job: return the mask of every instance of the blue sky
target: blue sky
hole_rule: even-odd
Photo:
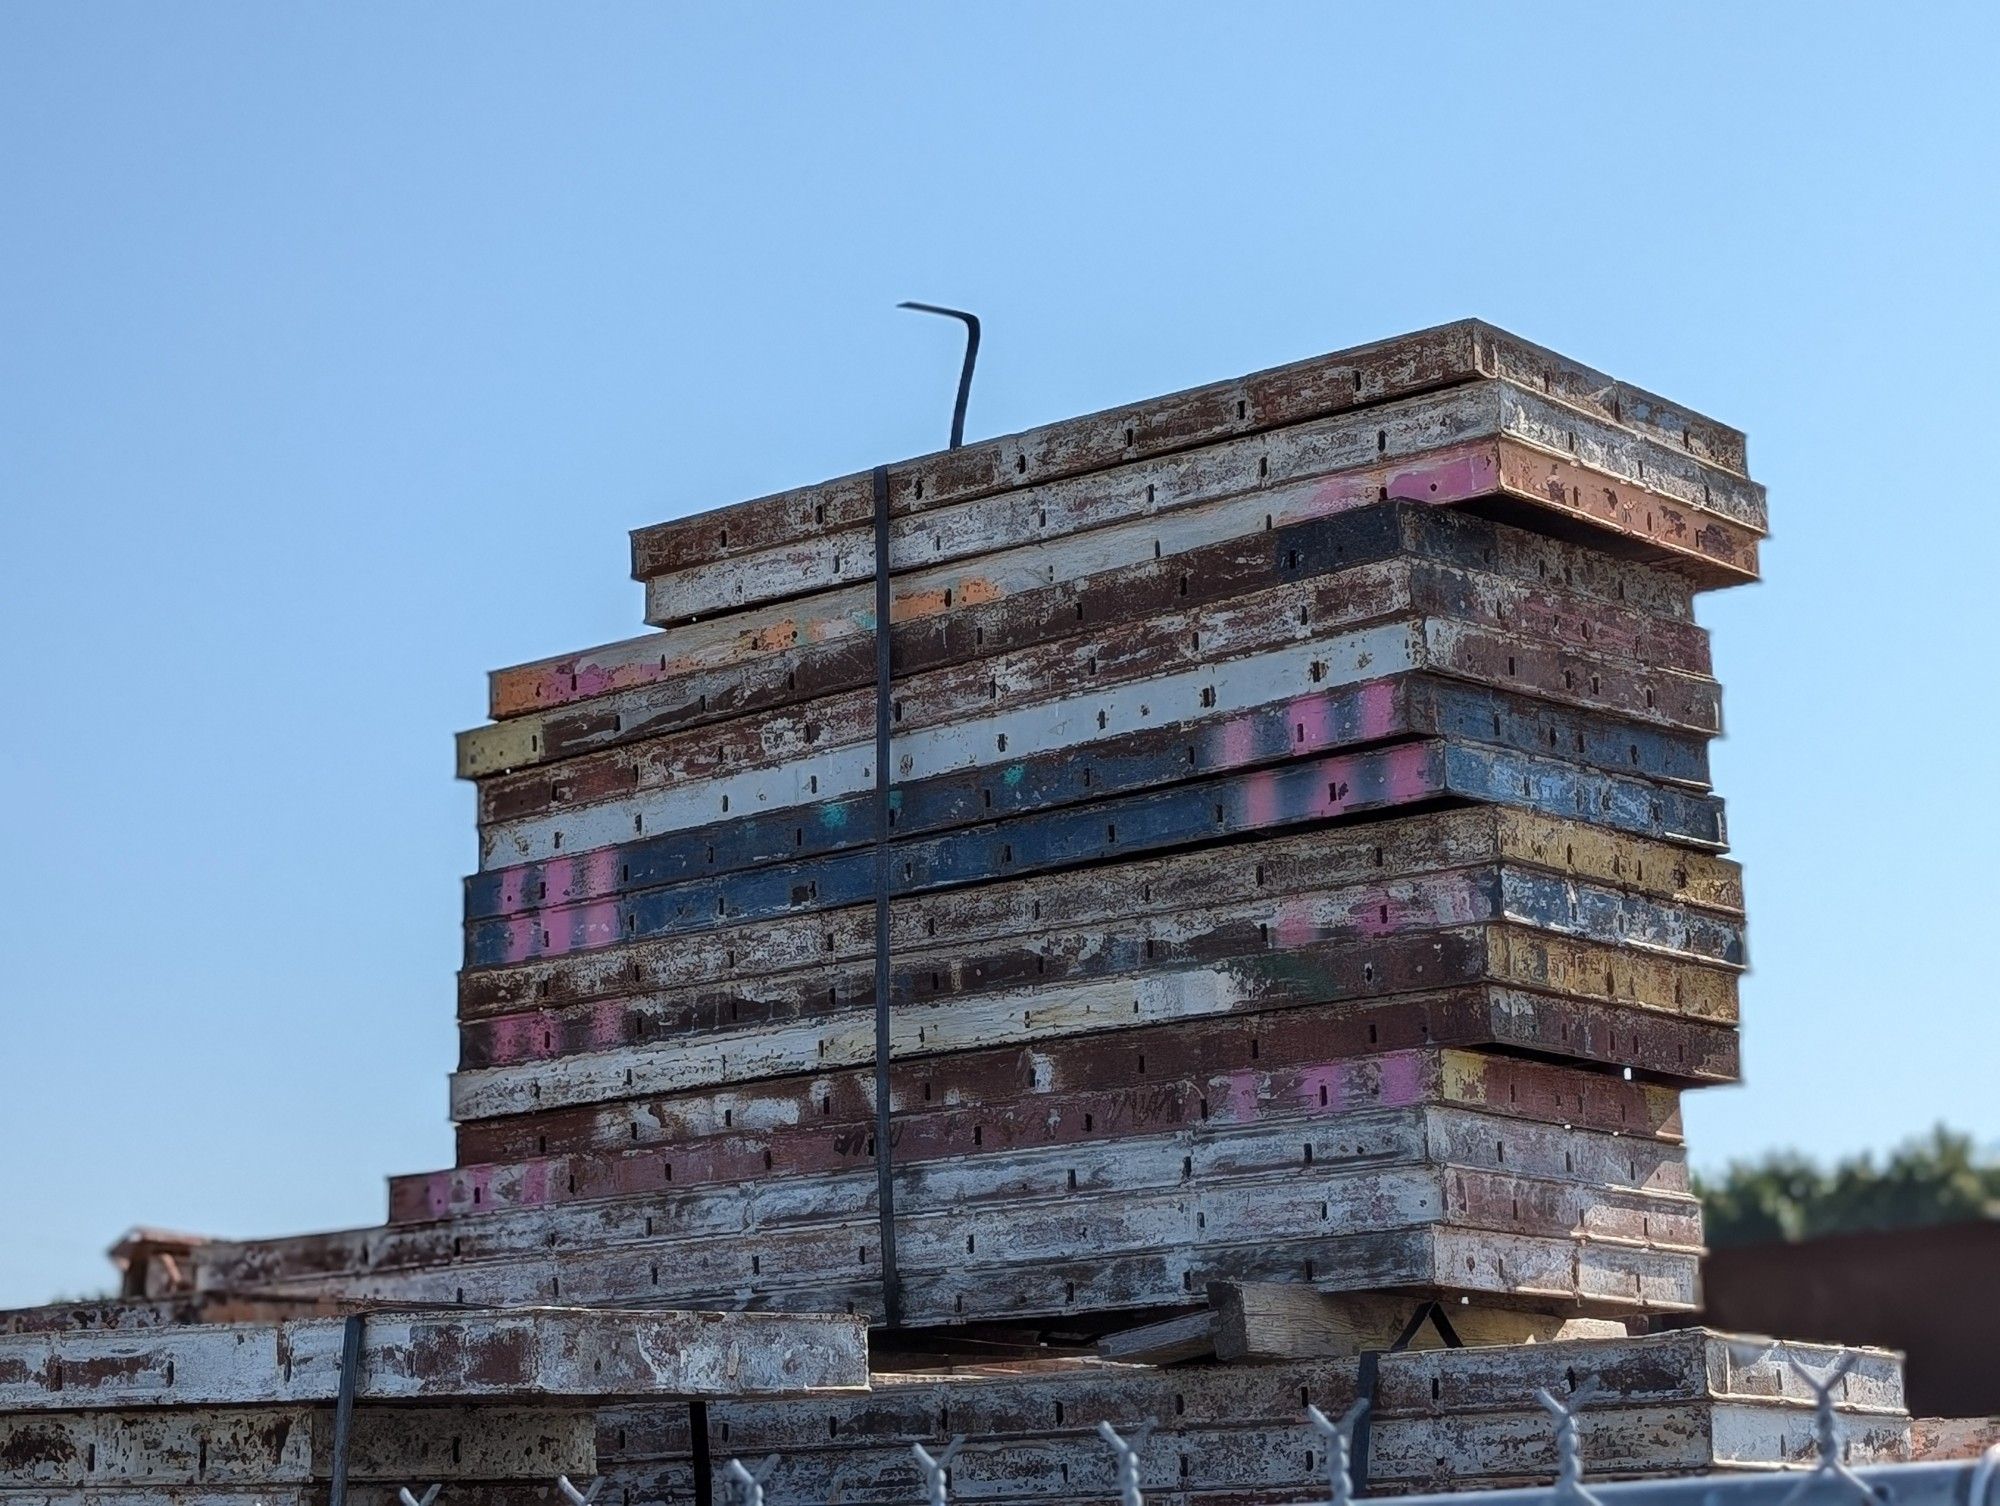
[[[986,435],[1475,314],[1746,428],[1775,519],[1765,585],[1708,600],[1730,732],[1715,761],[1750,890],[1754,971],[1745,988],[1747,1087],[1697,1095],[1687,1117],[1699,1165],[1788,1143],[1824,1154],[1889,1144],[1942,1118],[2000,1141],[1992,933],[1994,613],[2000,518],[1983,460],[1996,398],[2000,7],[1789,5],[1301,6],[56,5],[0,10],[0,608],[9,894],[0,958],[0,1303],[98,1287],[103,1245],[134,1221],[248,1235],[378,1220],[384,1173],[446,1165],[458,877],[474,863],[470,789],[451,781],[451,732],[481,718],[485,669],[637,631],[641,595],[625,577],[627,528],[937,446],[957,362],[954,327],[891,309],[906,297],[977,308],[988,331],[968,428]]]

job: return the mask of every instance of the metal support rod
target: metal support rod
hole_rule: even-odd
[[[359,1383],[366,1313],[353,1313],[346,1318],[343,1328],[342,1355],[336,1402],[329,1506],[346,1506],[348,1466],[355,1401]]]
[[[702,1399],[694,1399],[689,1401],[689,1420],[693,1474],[693,1490],[695,1506],[714,1506],[713,1487],[713,1468],[709,1437],[708,1403]]]
[[[875,1056],[874,1069],[875,1125],[874,1144],[877,1184],[884,1327],[895,1328],[901,1324],[901,1294],[896,1252],[890,1111],[891,1032],[890,1027],[890,878],[892,684],[891,679],[891,596],[889,566],[889,481],[887,467],[876,467],[873,473],[875,599],[874,893],[875,903]]]
[[[1379,1367],[1383,1351],[1367,1350],[1359,1354],[1357,1374],[1358,1396],[1363,1405],[1354,1414],[1348,1437],[1348,1468],[1353,1496],[1366,1496],[1372,1440],[1373,1407],[1379,1383]],[[1462,1348],[1462,1342],[1440,1304],[1432,1298],[1419,1305],[1386,1352],[1401,1353],[1407,1349],[1427,1321],[1432,1325],[1446,1348]]]
[[[918,302],[904,301],[897,307],[953,318],[963,322],[967,330],[967,340],[954,408],[949,449],[962,447],[970,388],[980,341],[980,322],[976,315],[961,310]]]

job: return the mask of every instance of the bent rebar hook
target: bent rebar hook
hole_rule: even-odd
[[[964,426],[973,372],[980,341],[980,322],[977,316],[966,311],[914,301],[903,301],[896,307],[957,319],[965,324],[968,333],[953,415],[949,448],[956,449],[963,445]]]

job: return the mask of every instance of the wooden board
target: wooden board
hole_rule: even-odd
[[[356,1396],[363,1400],[521,1401],[538,1397],[713,1396],[864,1386],[867,1348],[860,1327],[846,1318],[674,1312],[584,1312],[545,1308],[511,1313],[394,1313],[369,1317]],[[0,1413],[143,1407],[191,1407],[331,1400],[339,1380],[343,1324],[338,1318],[125,1331],[42,1332],[0,1335]]]
[[[1169,518],[1103,529],[1054,545],[1030,543],[959,564],[908,572],[891,582],[892,660],[898,678],[1019,650],[1039,642],[1172,613],[1338,569],[1350,570],[1396,557],[1486,573],[1525,588],[1517,609],[1531,630],[1580,647],[1600,642],[1628,655],[1706,672],[1706,635],[1693,623],[1693,586],[1682,576],[1460,512],[1412,503],[1382,502],[1301,521],[1285,521],[1282,497],[1268,497],[1255,509],[1236,501],[1192,508]],[[713,671],[783,668],[786,700],[804,700],[872,681],[872,653],[856,655],[853,647],[872,648],[875,608],[873,583],[753,608],[499,671],[489,676],[489,712],[496,720],[542,712],[644,687],[681,682],[679,701],[723,690]],[[714,709],[729,715],[752,708],[739,700]],[[661,700],[620,702],[629,711]]]
[[[900,515],[1216,442],[1487,378],[1500,378],[1542,393],[1584,415],[1619,424],[1739,475],[1746,474],[1743,435],[1477,321],[1464,321],[1220,382],[890,466],[892,515]],[[823,530],[862,526],[872,518],[871,476],[861,473],[639,530],[633,535],[633,575],[638,578],[804,538]]]

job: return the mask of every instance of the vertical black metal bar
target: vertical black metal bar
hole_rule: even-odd
[[[966,311],[920,302],[904,301],[897,307],[953,318],[963,323],[968,334],[956,396],[951,430],[950,449],[962,447],[970,389],[980,342],[981,328],[978,317]]]
[[[347,1316],[343,1329],[342,1357],[337,1393],[329,1506],[346,1506],[348,1464],[354,1407],[358,1384],[366,1317],[362,1312]]]
[[[694,1506],[713,1506],[712,1458],[710,1453],[708,1407],[706,1400],[696,1399],[689,1402],[689,1419],[693,1476]]]
[[[956,397],[951,431],[950,448],[955,449],[962,446],[969,395],[980,339],[980,324],[976,317],[963,315],[967,328],[967,340]]]
[[[892,686],[891,681],[891,598],[889,564],[889,481],[886,467],[876,467],[873,473],[875,572],[875,693],[876,697],[874,818],[875,960],[875,1158],[877,1174],[884,1326],[900,1327],[902,1313],[894,1217],[890,1107],[890,868]]]
[[[1358,1497],[1368,1495],[1369,1461],[1373,1415],[1376,1407],[1379,1384],[1380,1351],[1368,1350],[1360,1354],[1357,1375],[1357,1394],[1368,1403],[1357,1416],[1352,1433],[1349,1454],[1350,1474],[1354,1495]]]

